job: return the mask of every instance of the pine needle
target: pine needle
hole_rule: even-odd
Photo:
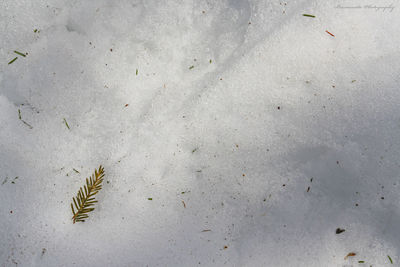
[[[24,57],[26,57],[26,55],[18,51],[14,51],[14,53]]]
[[[73,198],[73,203],[71,203],[71,207],[73,215],[72,219],[73,223],[78,222],[84,222],[87,217],[88,219],[88,213],[94,210],[93,206],[97,202],[94,198],[94,195],[100,191],[102,187],[101,183],[102,183],[104,176],[104,168],[100,165],[97,171],[96,169],[93,175],[86,179],[86,184],[83,188],[81,187],[77,194],[76,198]],[[75,205],[75,210],[74,208]]]
[[[16,57],[13,59],[9,62],[8,63],[9,66],[11,64],[18,59],[18,57]]]
[[[65,118],[63,118],[63,120],[67,128],[70,130],[70,128]]]

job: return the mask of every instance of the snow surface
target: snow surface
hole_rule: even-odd
[[[92,1],[58,0],[50,1],[2,0],[0,7],[0,265],[6,266],[400,266],[400,197],[399,193],[400,147],[400,40],[399,33],[400,21],[398,1],[366,0],[331,1],[190,0],[102,0]],[[86,222],[73,224],[70,203],[84,181],[101,163],[105,168],[106,174],[103,188],[97,196],[98,203]],[[366,4],[395,7],[383,10],[365,6]],[[13,50],[29,53],[26,57],[17,56]],[[338,227],[346,230],[340,234],[334,233]],[[304,17],[303,13],[314,14],[316,18]],[[357,254],[344,259],[350,251]]]

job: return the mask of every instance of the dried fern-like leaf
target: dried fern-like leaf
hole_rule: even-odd
[[[102,183],[104,176],[104,168],[100,165],[99,169],[94,172],[90,178],[86,178],[86,185],[78,191],[77,196],[73,198],[73,203],[71,203],[71,207],[73,215],[72,219],[73,223],[78,222],[84,222],[87,217],[88,219],[88,213],[94,210],[93,206],[97,202],[94,198],[94,195],[97,194],[102,187],[101,183]],[[75,205],[75,210],[74,208]]]

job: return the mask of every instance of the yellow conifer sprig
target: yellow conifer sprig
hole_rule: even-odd
[[[94,210],[93,206],[97,202],[94,198],[94,195],[100,191],[102,187],[101,183],[102,183],[104,176],[104,168],[100,165],[97,171],[96,169],[93,175],[86,179],[86,185],[78,191],[77,196],[73,198],[73,203],[71,203],[71,207],[73,215],[72,219],[73,223],[78,222],[84,222],[87,217],[88,219],[88,213]],[[75,204],[75,209],[73,208]]]

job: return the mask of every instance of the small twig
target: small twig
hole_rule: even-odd
[[[315,16],[313,15],[307,14],[303,14],[303,16],[315,18]]]

